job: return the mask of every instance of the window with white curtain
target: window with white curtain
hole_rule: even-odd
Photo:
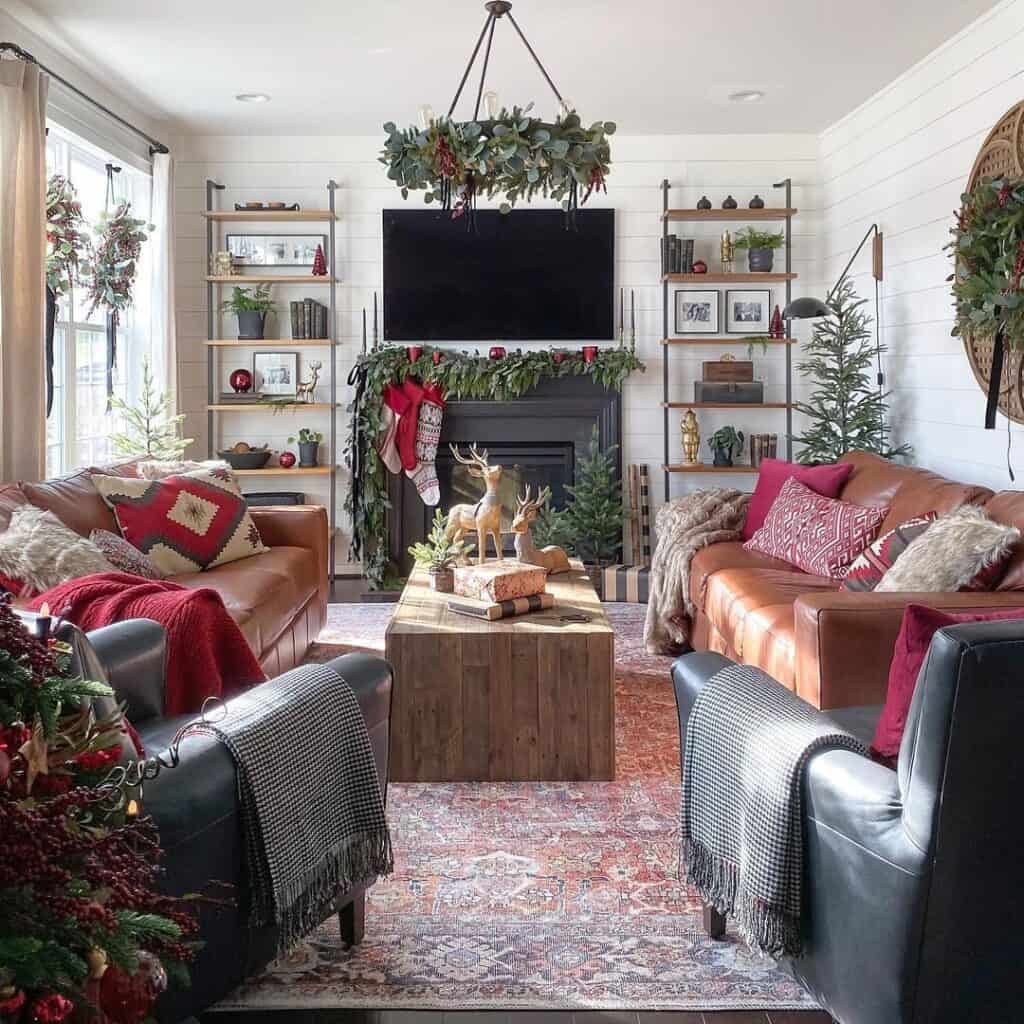
[[[114,458],[109,446],[109,434],[121,428],[116,413],[107,413],[105,312],[101,307],[89,315],[84,289],[73,289],[59,301],[54,339],[54,403],[47,425],[47,476],[61,475],[85,466],[104,464]],[[114,199],[111,210],[123,199],[131,202],[133,216],[146,221],[149,216],[153,178],[128,165],[54,123],[48,123],[47,174],[62,173],[75,186],[87,225],[97,225],[107,196],[107,162],[123,167],[114,177]],[[128,401],[134,401],[141,383],[141,357],[150,354],[149,324],[152,286],[144,255],[133,291],[133,306],[120,314],[117,335],[117,364],[114,373],[114,392]]]

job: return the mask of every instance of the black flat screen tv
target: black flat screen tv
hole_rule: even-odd
[[[576,229],[568,228],[562,211],[517,209],[506,215],[490,210],[477,211],[475,228],[440,211],[383,210],[384,340],[396,342],[483,341],[598,341],[614,339],[614,209],[581,210],[576,214]]]

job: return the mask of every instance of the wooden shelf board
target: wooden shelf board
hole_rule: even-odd
[[[322,221],[329,221],[333,218],[339,219],[337,214],[327,210],[314,209],[293,211],[281,210],[257,209],[259,210],[204,211],[203,216],[209,220],[218,221],[229,221],[307,222]]]
[[[671,464],[662,466],[663,471],[671,473],[738,473],[755,474],[759,473],[759,468],[748,466],[717,466],[702,463],[700,464]]]
[[[244,285],[255,283],[300,284],[328,284],[337,280],[329,275],[323,276],[308,274],[306,275],[281,275],[277,276],[263,275],[231,275],[225,276],[207,275],[205,279],[207,283],[220,284]],[[757,275],[764,278],[764,275]]]
[[[333,342],[329,339],[263,339],[259,340],[247,339],[212,339],[204,342],[205,346],[216,347],[239,347],[288,346],[311,347],[330,346]]]
[[[740,336],[709,336],[707,337],[678,337],[661,339],[659,343],[664,346],[671,345],[709,345],[738,344],[759,346],[763,342],[770,345],[777,345],[796,344],[798,339],[790,338],[777,338],[759,337],[751,338]]]
[[[240,411],[244,412],[253,411],[259,411],[272,413],[281,408],[261,403],[222,403],[207,405],[207,411]],[[301,410],[328,410],[332,409],[331,403],[300,403],[296,402],[284,407],[284,411]],[[340,407],[341,403],[336,403],[333,408]]]
[[[701,274],[693,273],[674,273],[662,275],[662,281],[672,283],[701,284],[733,284],[778,283],[797,279],[798,274],[794,272],[750,272],[710,273]]]
[[[712,209],[708,210],[672,208],[663,213],[662,219],[676,222],[680,221],[707,222],[779,221],[798,214],[797,208],[765,208],[759,209]]]
[[[286,475],[296,476],[301,475],[329,475],[334,470],[329,466],[320,466],[304,468],[297,465],[291,468],[272,467],[250,470],[233,470],[235,476],[263,476]]]
[[[661,402],[661,408],[678,409],[784,409],[793,407],[792,405],[784,402],[750,403],[737,402],[731,403],[697,402]]]

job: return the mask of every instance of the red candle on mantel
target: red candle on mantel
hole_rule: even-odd
[[[598,346],[591,345],[589,346],[583,346],[582,351],[583,357],[586,364],[591,364],[596,360],[598,352]]]
[[[566,353],[562,351],[556,351],[552,353],[552,359],[555,364],[561,364],[564,360]]]
[[[506,349],[502,346],[492,346],[489,351],[489,357],[493,360],[499,360],[505,358],[506,354]]]
[[[409,362],[414,363],[420,358],[423,350],[421,346],[407,346],[407,354]]]
[[[433,350],[431,358],[434,366],[438,365],[442,362],[443,356],[443,352],[439,349]]]

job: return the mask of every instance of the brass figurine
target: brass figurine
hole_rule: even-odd
[[[695,412],[691,409],[686,412],[681,423],[681,438],[684,462],[690,465],[698,464],[701,437],[698,423]]]
[[[729,230],[727,228],[722,235],[720,246],[720,257],[723,273],[732,273],[734,264],[734,244]]]
[[[311,380],[306,382],[299,382],[296,387],[296,403],[313,403],[315,400],[314,392],[318,382],[320,372],[322,365],[322,361],[311,361],[309,365],[312,372]]]

